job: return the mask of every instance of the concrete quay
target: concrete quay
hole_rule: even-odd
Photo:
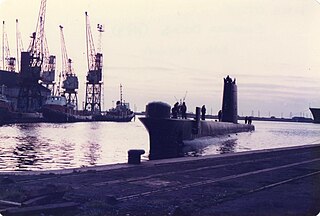
[[[313,145],[267,150],[192,158],[191,157],[150,161],[145,161],[138,165],[121,164],[112,166],[104,166],[52,172],[22,172],[17,174],[4,172],[0,174],[0,211],[2,215],[56,215],[173,215],[177,216],[190,215],[282,215],[317,215],[320,211],[320,144]]]

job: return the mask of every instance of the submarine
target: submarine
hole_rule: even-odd
[[[149,155],[149,159],[153,160],[180,157],[183,156],[182,149],[186,140],[195,140],[200,137],[224,135],[234,133],[254,131],[255,129],[254,125],[248,124],[238,124],[237,89],[236,80],[227,76],[224,80],[223,98],[222,105],[221,121],[203,120],[200,119],[200,107],[196,107],[196,114],[194,119],[181,119],[171,118],[171,108],[169,104],[162,102],[151,102],[146,105],[146,113],[145,117],[140,117],[139,120],[143,123],[149,134],[149,142],[150,148]]]

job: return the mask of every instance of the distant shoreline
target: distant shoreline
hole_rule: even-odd
[[[252,117],[252,120],[255,121],[272,121],[287,122],[291,122],[308,123],[313,123],[313,119],[312,118],[298,117],[286,118],[268,117]],[[218,120],[218,116],[216,115],[206,115],[206,118],[209,119],[213,119]],[[135,112],[135,115],[140,116],[145,116],[145,112]],[[195,116],[196,115],[192,113],[188,113],[187,116],[189,118],[194,118]],[[245,118],[245,116],[240,116],[239,115],[238,120],[244,120]]]

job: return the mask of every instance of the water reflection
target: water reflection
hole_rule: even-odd
[[[88,144],[84,146],[83,151],[84,149],[84,158],[88,165],[96,165],[101,156],[100,151],[101,153],[101,148],[100,144],[92,142],[89,142]]]
[[[229,139],[231,140],[227,140],[223,142],[222,142],[218,150],[216,151],[220,152],[220,154],[232,153],[235,152],[236,147],[237,143],[237,139]]]
[[[37,152],[35,149],[34,145],[30,143],[24,144],[26,143],[19,143],[21,144],[17,144],[17,146],[13,153],[16,157],[17,161],[17,168],[25,168],[31,165],[34,165],[37,161]]]
[[[3,143],[5,137],[0,135],[1,154],[0,169],[17,170],[54,169],[63,168],[78,167],[74,162],[74,146],[76,145],[68,140],[74,135],[67,133],[68,127],[51,124],[18,124],[4,129],[8,129],[5,143]],[[63,136],[69,137],[69,139],[67,139]]]
[[[17,124],[1,126],[0,135],[0,170],[30,170],[72,168],[77,167],[121,163],[127,162],[127,152],[131,149],[143,149],[146,153],[142,158],[147,158],[149,150],[149,135],[140,121],[121,124],[109,122],[88,122],[82,123],[60,124],[41,123],[37,124]],[[320,137],[319,132],[320,124],[283,123],[275,122],[255,122],[256,131],[249,133],[240,133],[236,135],[213,137],[199,139],[194,142],[186,143],[185,151],[187,155],[197,156],[228,153],[262,149],[301,145],[306,144],[319,143]]]
[[[238,147],[238,139],[237,135],[229,136],[231,135],[227,136],[207,137],[206,137],[191,141],[184,141],[185,145],[183,149],[184,154],[188,156],[197,156],[206,155],[207,153],[208,152],[216,154],[220,154],[231,153],[235,152]]]
[[[74,162],[75,158],[74,153],[75,150],[74,143],[73,143],[66,139],[62,139],[60,143],[57,143],[57,145],[52,145],[50,149],[51,151],[50,157],[51,155],[52,159],[53,157],[54,163],[59,164],[59,168],[66,168],[70,167],[75,166]]]
[[[20,125],[17,127],[18,131],[18,134],[16,138],[16,146],[14,150],[13,148],[13,155],[14,155],[16,159],[16,163],[15,167],[19,169],[23,169],[34,166],[36,164],[39,159],[39,148],[38,144],[42,142],[39,141],[36,128],[38,126],[35,124],[30,124],[26,125]]]
[[[101,127],[102,125],[98,122],[94,122],[90,124],[86,124],[84,130],[89,131],[90,131],[90,133],[86,133],[86,138],[87,142],[83,143],[81,151],[83,152],[83,159],[86,163],[85,162],[84,166],[87,165],[91,166],[96,165],[99,160],[100,160],[101,154],[100,155],[101,149],[101,143],[103,143],[101,136],[103,136],[103,134],[101,134],[102,129]]]

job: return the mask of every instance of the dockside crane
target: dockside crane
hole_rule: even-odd
[[[85,105],[84,109],[87,113],[94,114],[100,114],[101,112],[102,79],[103,56],[101,52],[96,52],[95,49],[90,25],[88,13],[85,11],[86,33],[87,56],[88,66],[88,72],[86,78],[86,88]],[[98,29],[99,31],[99,24]]]
[[[45,37],[44,46],[44,55],[43,64],[41,72],[41,79],[42,83],[46,88],[50,89],[52,95],[54,94],[55,80],[56,61],[56,56],[52,55],[49,54],[49,51],[46,38]]]
[[[75,106],[76,110],[78,107],[78,103],[77,92],[79,84],[78,79],[78,78],[74,72],[72,65],[72,61],[68,56],[65,42],[63,30],[63,26],[60,25],[61,46],[62,60],[62,68],[60,77],[62,78],[62,87],[60,82],[59,85],[58,83],[59,87],[58,88],[60,93],[60,87],[60,85],[63,90],[62,95],[64,95],[66,98],[68,104]]]
[[[41,95],[41,85],[38,84],[41,80],[45,84],[47,83],[43,81],[43,75],[46,74],[45,65],[47,62],[47,58],[46,54],[47,49],[45,48],[46,44],[45,34],[44,30],[46,7],[46,0],[41,0],[40,9],[35,32],[31,35],[31,41],[28,50],[25,52],[21,52],[21,59],[20,82],[20,87],[19,91],[17,107],[18,111],[23,112],[33,112],[38,111],[41,107],[44,100],[45,95]]]
[[[2,49],[2,54],[3,70],[5,70],[13,72],[15,71],[16,58],[11,56],[10,53],[9,44],[7,35],[5,27],[5,21],[3,21],[3,31],[2,40],[3,38],[2,44],[3,42]]]
[[[40,21],[40,31],[39,33],[42,39],[41,40],[41,44],[39,44],[41,47],[43,58],[43,62],[41,70],[41,80],[43,85],[49,89],[50,89],[52,95],[54,94],[55,80],[56,60],[56,56],[50,54],[48,45],[47,40],[45,36],[44,25],[46,9],[46,0],[42,0],[41,2],[41,6],[39,18],[41,20],[42,18],[43,22],[42,24]]]
[[[104,31],[104,26],[101,24],[97,24],[97,29],[99,33],[98,46],[97,51],[98,53],[102,53],[102,34]]]
[[[16,45],[17,51],[16,49],[17,55],[16,59],[17,65],[17,70],[19,73],[20,69],[20,53],[24,51],[23,44],[21,37],[21,34],[19,28],[19,23],[17,18],[16,20]]]
[[[98,46],[97,51],[98,53],[102,53],[102,34],[104,31],[104,26],[101,24],[97,24],[97,29],[99,33],[98,42]],[[103,110],[104,106],[104,99],[103,101],[104,95],[104,86],[102,82],[101,89],[101,110]]]

